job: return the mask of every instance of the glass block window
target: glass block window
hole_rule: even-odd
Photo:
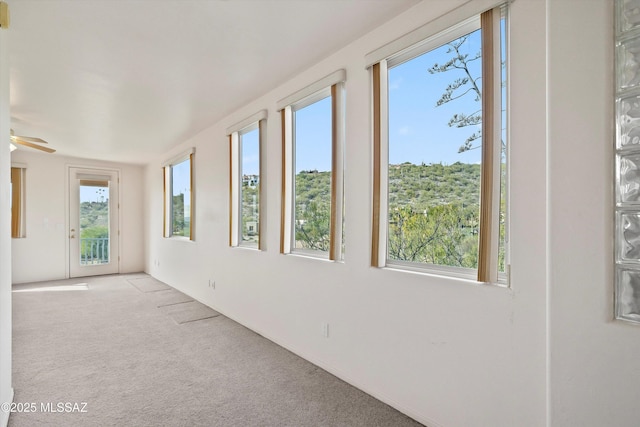
[[[616,117],[616,177],[615,274],[615,315],[617,319],[640,323],[640,0],[616,0],[616,39],[615,43],[616,87],[615,111]]]

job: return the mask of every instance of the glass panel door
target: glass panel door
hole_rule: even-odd
[[[118,176],[117,171],[111,171],[70,168],[69,250],[70,270],[70,277],[75,277],[117,273],[119,269],[118,248],[118,216],[117,212]]]

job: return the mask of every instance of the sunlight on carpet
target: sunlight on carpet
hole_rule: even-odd
[[[32,292],[68,291],[72,291],[89,290],[87,282],[74,285],[54,286],[48,286],[32,288],[24,289],[15,289],[11,291],[15,293]]]

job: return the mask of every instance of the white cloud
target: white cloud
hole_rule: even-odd
[[[409,134],[410,132],[410,128],[407,126],[403,126],[398,130],[398,134],[402,136],[405,136]]]
[[[399,89],[402,82],[403,82],[403,78],[401,77],[389,83],[389,90],[394,90]]]

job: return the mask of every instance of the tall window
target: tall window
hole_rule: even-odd
[[[169,237],[178,236],[194,240],[194,200],[192,188],[193,180],[193,171],[194,149],[170,161],[163,167],[164,187],[165,200],[164,201],[164,236]]]
[[[423,269],[438,273],[477,279],[482,282],[499,282],[505,271],[507,141],[506,127],[505,19],[500,7],[483,13],[396,54],[389,56],[373,65],[374,97],[374,231],[372,265]]]
[[[281,253],[295,252],[337,260],[341,259],[343,255],[342,239],[343,217],[343,84],[345,77],[344,69],[279,102],[282,116],[283,134],[283,191]]]
[[[261,208],[262,195],[261,154],[262,141],[265,135],[267,111],[263,111],[228,129],[230,143],[230,245],[250,247],[259,249],[263,248],[261,228],[262,209]]]
[[[11,167],[11,234],[12,238],[18,238],[25,237],[25,179],[26,169],[21,167]]]

